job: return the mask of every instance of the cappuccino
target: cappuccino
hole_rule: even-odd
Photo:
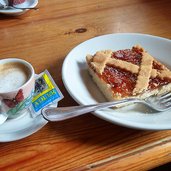
[[[26,83],[29,79],[31,74],[28,68],[28,67],[21,63],[17,62],[8,62],[10,63],[0,64],[0,92],[7,92],[12,91],[20,87]]]

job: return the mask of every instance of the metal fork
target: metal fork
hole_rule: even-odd
[[[115,107],[118,105],[136,103],[141,103],[155,110],[160,112],[168,110],[171,108],[171,92],[156,96],[152,96],[143,100],[135,98],[131,98],[117,101],[107,102],[90,105],[77,106],[67,107],[59,107],[57,108],[47,107],[42,110],[42,114],[45,119],[49,121],[60,121],[79,116],[86,113],[91,112],[102,109],[110,107]]]

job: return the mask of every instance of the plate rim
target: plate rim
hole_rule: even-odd
[[[65,72],[67,65],[68,60],[70,55],[74,50],[83,44],[94,39],[101,38],[108,36],[123,35],[127,36],[128,35],[141,36],[150,37],[162,40],[167,41],[170,43],[171,43],[171,40],[167,38],[163,37],[161,37],[149,34],[137,33],[113,33],[109,34],[105,34],[91,38],[82,42],[74,47],[75,48],[72,48],[65,58],[65,59],[62,66],[62,80],[66,89],[70,95],[78,104],[83,105],[85,105],[77,99],[72,92],[66,82],[65,76]],[[116,120],[112,120],[108,117],[105,116],[104,118],[103,114],[99,111],[95,112],[92,112],[93,115],[97,116],[97,117],[107,121],[111,123],[126,127],[131,128],[143,130],[155,130],[153,131],[162,130],[167,130],[171,129],[171,125],[168,129],[168,127],[165,127],[159,128],[154,125],[150,126],[145,126],[144,128],[143,124],[133,125],[129,124],[132,122],[128,121],[124,122],[117,119]]]

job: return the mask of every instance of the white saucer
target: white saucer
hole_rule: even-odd
[[[8,8],[10,9],[0,9],[0,13],[7,15],[16,16],[16,15],[20,15],[26,12],[27,11],[28,11],[28,9],[26,10],[18,9],[14,9],[10,8],[12,9]],[[30,7],[34,7],[38,4],[38,0],[26,0],[25,2],[21,4],[15,5],[16,7],[25,8]],[[4,4],[4,0],[0,0],[0,3]]]
[[[28,109],[28,111],[20,117],[16,119],[10,119],[6,121],[6,122],[1,125],[0,126],[0,142],[8,142],[18,140],[29,136],[30,135],[31,135],[39,130],[49,122],[43,118],[42,115],[36,116],[38,117],[33,117],[32,118],[31,113]],[[51,106],[55,107],[58,105],[55,103],[52,105]]]

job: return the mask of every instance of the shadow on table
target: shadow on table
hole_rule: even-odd
[[[150,170],[148,171],[167,171],[171,170],[171,163],[167,163],[167,164],[160,166]]]
[[[127,128],[120,126],[115,125],[98,118],[90,114],[86,114],[86,115],[60,122],[54,122],[48,123],[47,128],[48,126],[49,132],[50,132],[54,135],[55,134],[63,139],[67,139],[76,141],[80,142],[84,144],[88,144],[107,147],[107,145],[114,146],[122,146],[122,149],[124,145],[127,146],[129,141],[129,143],[134,143],[136,138],[137,144],[139,140],[140,145],[146,139],[143,140],[143,135],[145,139],[145,136],[146,135],[151,133],[154,131],[144,131]]]

